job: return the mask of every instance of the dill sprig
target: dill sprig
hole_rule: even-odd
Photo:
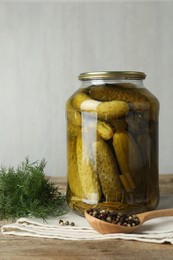
[[[38,161],[30,163],[28,158],[25,158],[25,161],[23,162],[15,169],[12,167],[7,168],[1,167],[0,170],[0,219],[15,219],[21,217],[33,217],[45,219],[50,216],[55,217],[63,214],[68,211],[68,207],[66,203],[65,195],[58,191],[58,188],[55,183],[50,181],[50,178],[47,177],[44,172],[44,169],[46,165],[45,159],[42,159],[39,163]]]

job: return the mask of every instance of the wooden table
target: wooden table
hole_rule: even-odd
[[[38,259],[36,260],[47,259],[45,260],[54,259],[76,259],[74,260],[83,259],[91,260],[98,259],[104,259],[108,260],[117,259],[117,260],[124,259],[129,259],[127,260],[136,259],[166,259],[173,259],[173,245],[167,244],[161,244],[147,243],[132,241],[117,240],[95,241],[66,241],[55,239],[49,239],[25,237],[21,237],[9,235],[4,235],[0,234],[0,260],[13,260],[27,259],[31,260]],[[164,175],[160,175],[160,190],[161,196],[173,196],[173,174],[168,174]],[[65,190],[65,178],[62,177],[53,179],[58,183],[58,185],[61,191]],[[1,221],[0,225],[1,226],[5,223]]]

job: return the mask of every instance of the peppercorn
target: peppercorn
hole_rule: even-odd
[[[64,221],[63,220],[59,220],[59,225],[63,226],[64,225]]]
[[[64,225],[68,225],[75,226],[75,223],[73,222],[70,223],[69,221],[65,221],[64,223],[64,221],[60,219],[59,221],[59,225],[63,226]]]
[[[107,222],[112,222],[112,219],[109,215],[106,219]]]
[[[119,225],[124,226],[132,227],[138,225],[139,225],[140,221],[138,217],[135,215],[130,215],[124,214],[120,212],[118,213],[115,211],[107,209],[101,209],[103,210],[95,209],[89,209],[88,208],[87,213],[94,217],[99,219],[110,223]]]

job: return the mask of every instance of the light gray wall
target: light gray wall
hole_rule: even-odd
[[[10,3],[0,2],[0,120],[0,163],[6,166],[19,164],[28,155],[31,161],[40,160],[44,157],[47,161],[47,174],[54,176],[66,175],[66,147],[65,118],[65,101],[80,86],[77,77],[80,72],[95,70],[136,70],[143,71],[148,75],[144,85],[158,97],[161,106],[160,111],[160,173],[173,173],[173,70],[173,1],[138,2],[134,1],[94,2],[51,2],[43,3],[42,1],[26,3],[25,1],[19,2],[13,1]]]

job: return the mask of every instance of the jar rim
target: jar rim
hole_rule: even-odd
[[[102,79],[108,79],[106,80],[113,79],[133,79],[135,80],[144,79],[146,78],[146,74],[144,72],[136,71],[89,71],[91,72],[86,72],[79,74],[78,79],[83,81],[87,80]]]

